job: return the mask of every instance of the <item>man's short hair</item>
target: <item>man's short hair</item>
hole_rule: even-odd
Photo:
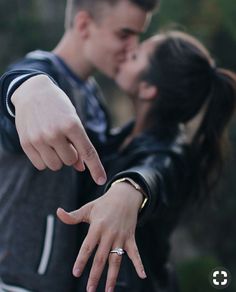
[[[99,10],[97,5],[103,4],[107,4],[111,6],[116,4],[120,1],[125,1],[123,0],[67,0],[66,16],[65,21],[65,28],[68,29],[73,26],[73,24],[74,18],[77,13],[79,9],[88,11],[91,15],[95,16]],[[158,5],[159,4],[159,0],[126,0],[136,5],[146,12],[150,12],[155,9]]]

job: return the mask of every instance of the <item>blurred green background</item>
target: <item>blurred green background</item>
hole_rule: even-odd
[[[171,256],[177,268],[177,272],[180,282],[182,292],[206,292],[217,291],[211,286],[209,278],[211,271],[218,266],[223,266],[231,272],[232,282],[230,286],[222,291],[236,292],[236,250],[235,246],[236,240],[236,182],[236,122],[233,121],[230,130],[230,139],[232,143],[231,151],[228,157],[226,169],[223,178],[215,192],[213,201],[201,209],[185,216],[180,226],[173,236],[172,241],[173,250]],[[160,10],[155,16],[148,31],[143,37],[144,38],[153,34],[161,28],[171,28],[180,29],[192,34],[197,37],[208,47],[219,66],[229,68],[236,71],[236,4],[234,0],[162,0]],[[0,73],[2,74],[9,63],[19,58],[29,51],[38,48],[48,50],[53,49],[63,32],[63,24],[65,0],[0,0]],[[120,125],[132,116],[132,110],[127,104],[126,98],[114,85],[111,81],[102,76],[98,75],[98,79],[101,83],[110,104],[112,104],[111,113],[114,125]]]

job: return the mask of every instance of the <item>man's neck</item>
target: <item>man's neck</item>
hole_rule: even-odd
[[[73,34],[69,32],[66,32],[63,37],[59,43],[53,51],[53,53],[54,53],[62,59],[75,75],[77,75],[80,79],[85,80],[92,75],[94,69],[87,61],[84,55],[83,46],[78,43],[77,43],[73,37]]]

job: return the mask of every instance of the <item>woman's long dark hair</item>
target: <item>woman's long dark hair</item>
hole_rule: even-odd
[[[151,57],[149,69],[144,73],[144,79],[148,82],[155,85],[158,90],[157,102],[153,107],[149,116],[152,121],[155,119],[159,125],[170,126],[175,126],[181,123],[185,124],[192,120],[200,111],[205,111],[201,122],[192,140],[191,144],[194,155],[195,165],[204,190],[208,192],[214,186],[218,179],[222,169],[223,163],[223,145],[226,140],[225,130],[234,112],[236,97],[236,78],[234,73],[226,70],[217,68],[214,63],[207,50],[194,38],[182,32],[169,32],[161,35],[161,38],[157,42],[156,48]]]

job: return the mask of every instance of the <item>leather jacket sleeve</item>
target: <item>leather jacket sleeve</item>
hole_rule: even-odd
[[[167,149],[165,151],[161,151],[158,153],[150,155],[144,154],[142,159],[134,161],[132,165],[123,171],[117,173],[109,182],[106,189],[110,187],[111,183],[120,178],[125,177],[129,177],[139,184],[146,193],[148,197],[147,203],[140,213],[138,223],[142,225],[147,220],[154,218],[160,207],[164,206],[168,208],[172,207],[176,208],[180,203],[181,205],[183,199],[182,195],[182,191],[186,177],[187,169],[186,156],[185,158],[184,152],[180,153],[175,153],[173,150]]]
[[[1,106],[3,114],[8,118],[14,122],[14,116],[15,110],[10,98],[16,89],[23,83],[30,78],[39,75],[43,74],[48,76],[55,84],[57,77],[55,71],[51,65],[47,60],[39,60],[27,58],[24,58],[16,63],[12,64],[2,76],[0,80],[0,90]]]
[[[19,141],[18,134],[15,127],[15,110],[13,105],[11,101],[11,97],[15,90],[24,82],[30,78],[42,74],[47,75],[55,84],[56,82],[57,76],[49,62],[42,60],[37,60],[24,58],[16,63],[11,65],[7,70],[0,78],[0,118],[0,147],[7,151],[12,152],[23,153]]]

